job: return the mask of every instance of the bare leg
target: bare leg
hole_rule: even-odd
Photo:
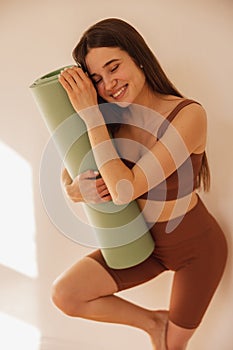
[[[114,295],[118,290],[116,283],[104,268],[97,261],[87,257],[74,265],[60,276],[55,282],[53,288],[53,300],[56,306],[69,316],[78,317],[98,321],[113,323],[123,324],[139,328],[147,332],[150,336],[155,350],[166,350],[165,341],[165,337],[167,321],[167,312],[155,311],[151,311],[138,306]]]
[[[170,350],[185,350],[187,347],[188,342],[194,333],[196,329],[187,329],[180,327],[169,321],[167,331],[167,341],[166,339],[167,345],[167,349]]]
[[[167,350],[167,332],[168,320],[168,316],[169,312],[167,311],[160,310],[153,312],[155,313],[156,321],[156,328],[153,329],[151,333],[149,333],[153,347],[153,349],[158,350]]]

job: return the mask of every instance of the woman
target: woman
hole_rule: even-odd
[[[106,19],[94,25],[86,31],[73,52],[74,60],[82,65],[67,69],[61,73],[59,80],[66,91],[74,108],[86,123],[88,134],[100,175],[90,169],[72,181],[65,169],[63,173],[63,180],[68,196],[74,201],[98,203],[112,200],[116,204],[126,204],[135,199],[143,212],[155,242],[155,249],[152,255],[139,265],[127,269],[115,270],[107,266],[99,250],[82,259],[66,271],[55,281],[53,289],[53,302],[67,315],[99,321],[124,324],[140,328],[148,333],[156,350],[184,350],[201,321],[223,274],[227,255],[226,241],[220,227],[204,206],[196,192],[202,184],[205,191],[209,189],[209,170],[205,152],[206,140],[206,115],[202,106],[195,101],[184,98],[169,81],[153,54],[139,33],[130,25],[120,19]],[[141,284],[168,270],[174,271],[174,277],[169,310],[154,311],[142,308],[115,295],[119,291]],[[119,111],[116,124],[106,125],[107,117],[101,108],[100,101],[109,103]],[[109,128],[116,142],[117,151],[113,146],[109,134]],[[158,122],[158,116],[163,116],[163,121]]]

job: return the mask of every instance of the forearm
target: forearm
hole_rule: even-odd
[[[115,148],[111,139],[107,128],[105,124],[104,119],[100,111],[97,110],[95,113],[92,113],[92,118],[85,118],[89,138],[97,166],[105,182],[113,200],[116,204],[120,204],[124,202],[131,202],[133,195],[133,189],[134,175],[132,171],[123,163],[118,154]]]

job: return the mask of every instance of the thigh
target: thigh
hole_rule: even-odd
[[[226,263],[227,251],[226,240],[219,226],[214,221],[212,227],[194,240],[190,240],[186,243],[189,244],[190,256],[187,255],[184,263],[175,273],[173,282],[170,306],[170,312],[169,319],[178,326],[189,329],[194,329],[200,324],[210,302],[221,279]]]
[[[90,300],[103,296],[110,295],[114,294],[118,289],[117,285],[112,276],[97,262],[89,257],[84,257],[65,271],[58,277],[54,283],[55,289],[59,291],[62,295],[67,297],[71,299],[75,296],[75,298],[81,301]]]
[[[118,287],[118,291],[123,290],[139,285],[148,281],[154,278],[167,269],[156,257],[154,254],[141,263],[135,266],[129,268],[121,269],[113,269],[108,266],[105,261],[102,255],[100,250],[96,250],[88,256],[99,263],[114,280]]]

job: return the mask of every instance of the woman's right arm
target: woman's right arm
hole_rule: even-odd
[[[102,178],[99,178],[99,172],[93,171],[94,170],[89,170],[79,175],[73,180],[71,178],[67,170],[65,168],[62,173],[62,182],[64,186],[67,196],[74,202],[83,202],[95,204],[111,201],[112,199],[106,186]]]

